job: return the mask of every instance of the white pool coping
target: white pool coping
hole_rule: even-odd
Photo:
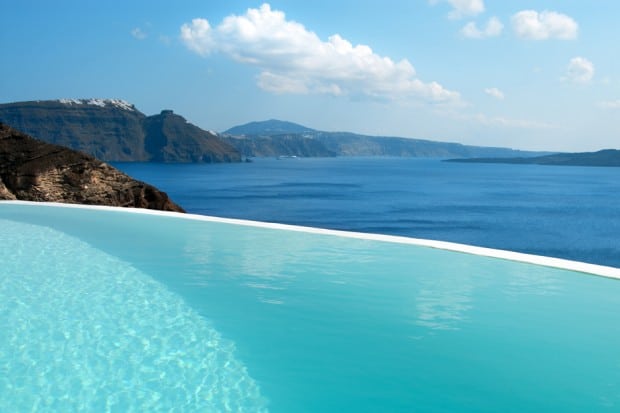
[[[12,201],[0,201],[0,203],[35,206],[39,205],[57,207],[126,212],[132,213],[163,216],[209,222],[214,222],[264,228],[328,235],[351,238],[421,246],[481,256],[532,264],[583,273],[620,280],[620,268],[606,266],[550,257],[536,255],[450,242],[390,235],[363,233],[275,223],[192,214],[145,209],[76,204],[69,204],[50,202]]]

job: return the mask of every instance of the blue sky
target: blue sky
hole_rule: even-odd
[[[200,127],[219,131],[250,121],[274,118],[297,122],[316,129],[432,139],[480,145],[549,150],[583,151],[620,147],[620,23],[620,3],[616,0],[560,0],[516,1],[510,0],[306,1],[186,1],[2,0],[0,102],[65,98],[122,98],[148,115],[170,108]]]

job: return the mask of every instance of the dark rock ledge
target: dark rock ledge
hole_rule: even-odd
[[[168,211],[185,212],[182,208],[171,201],[167,194],[148,184],[135,180],[111,166],[88,155],[60,146],[40,141],[0,123],[0,200],[15,200],[40,201],[144,208]]]

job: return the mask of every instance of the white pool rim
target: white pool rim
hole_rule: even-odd
[[[57,207],[112,211],[172,217],[199,221],[214,222],[264,228],[328,235],[351,238],[421,246],[444,250],[531,264],[583,273],[620,280],[620,268],[587,263],[551,257],[536,255],[450,242],[390,235],[354,232],[257,221],[172,212],[146,209],[76,204],[69,204],[49,202],[15,201],[0,201],[0,204],[28,205],[32,206],[39,205]]]

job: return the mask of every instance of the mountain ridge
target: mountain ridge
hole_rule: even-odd
[[[232,145],[246,157],[284,156],[377,156],[458,158],[479,157],[505,157],[546,155],[552,152],[518,150],[509,148],[466,145],[453,142],[443,142],[424,139],[384,136],[375,136],[359,134],[351,132],[329,132],[321,131],[290,122],[271,119],[266,121],[256,121],[233,127],[221,133],[219,137]],[[237,132],[236,136],[230,132]]]
[[[91,155],[106,162],[184,162],[189,163],[238,162],[244,158],[290,156],[305,157],[372,156],[458,158],[495,157],[526,157],[546,155],[551,152],[522,151],[508,148],[474,146],[457,143],[400,137],[363,135],[350,132],[325,132],[292,122],[275,119],[251,122],[233,127],[220,134],[201,129],[170,110],[162,110],[158,115],[146,116],[130,103],[120,99],[58,99],[60,100],[32,101],[0,104],[0,121],[49,143],[65,146]]]
[[[31,101],[0,104],[0,120],[14,128],[49,143],[56,144],[86,153],[107,162],[240,162],[241,157],[238,151],[219,139],[216,134],[201,129],[170,110],[163,110],[157,115],[147,116],[135,108],[135,106],[121,99],[62,99],[58,100]]]
[[[257,135],[264,134],[269,135],[292,134],[311,132],[316,132],[316,130],[307,127],[293,122],[273,119],[262,121],[255,121],[233,127],[221,133],[228,135]]]

